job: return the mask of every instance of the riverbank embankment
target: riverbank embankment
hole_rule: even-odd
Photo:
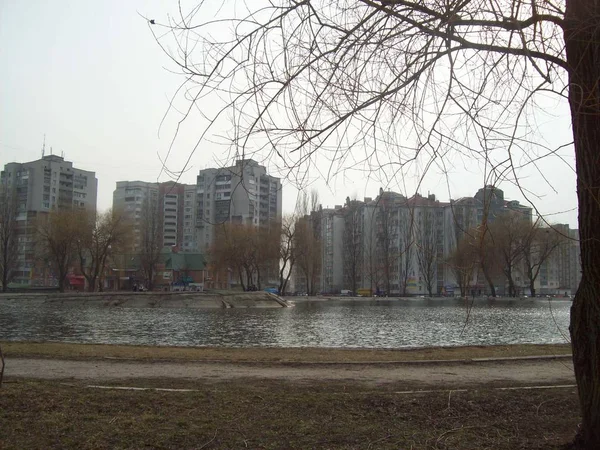
[[[229,293],[215,292],[99,292],[33,293],[9,293],[0,295],[0,300],[40,301],[47,304],[74,305],[82,304],[94,306],[138,308],[186,308],[207,309],[230,308],[274,308],[289,307],[293,305],[280,297],[271,293],[258,291],[260,292],[233,292]]]

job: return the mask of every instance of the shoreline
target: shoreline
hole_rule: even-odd
[[[7,357],[32,357],[70,359],[118,359],[138,361],[187,361],[257,363],[335,364],[344,363],[382,364],[427,361],[469,361],[481,359],[498,359],[567,358],[572,355],[570,344],[524,344],[481,346],[431,347],[388,349],[336,348],[279,347],[204,347],[148,346],[52,342],[0,341],[3,351]]]
[[[230,293],[214,292],[138,292],[120,291],[118,292],[76,292],[54,293],[26,293],[0,294],[0,300],[37,301],[50,304],[83,304],[91,306],[110,307],[145,308],[179,308],[202,309],[253,308],[280,308],[293,306],[290,302],[276,295],[264,291],[252,292],[234,292]]]

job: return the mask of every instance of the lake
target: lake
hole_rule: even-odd
[[[46,303],[41,300],[0,300],[0,340],[17,341],[51,341],[91,343],[181,346],[393,348],[534,343],[534,344],[567,343],[570,301],[537,299],[487,300],[466,301],[459,299],[351,299],[315,300],[308,298],[294,298],[295,307],[268,309],[178,309],[101,307],[78,304],[63,305]]]

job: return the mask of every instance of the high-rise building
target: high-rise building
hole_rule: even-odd
[[[504,191],[492,185],[487,185],[483,188],[479,189],[474,198],[477,209],[477,221],[479,225],[485,221],[489,222],[493,222],[498,215],[508,211],[513,211],[522,214],[525,219],[531,221],[532,217],[532,208],[527,206],[521,205],[517,200],[506,200],[504,197]]]
[[[35,255],[33,222],[41,215],[48,214],[51,210],[74,208],[79,208],[95,211],[96,207],[98,181],[95,176],[95,172],[87,171],[73,167],[73,163],[60,156],[51,154],[43,156],[39,160],[23,163],[7,163],[0,175],[0,185],[2,189],[15,192],[18,208],[17,220],[18,244],[17,266],[13,282],[20,284],[33,285],[43,285],[53,282],[47,279],[46,271],[36,270],[37,263]]]
[[[145,216],[143,209],[158,203],[159,186],[158,183],[139,181],[118,181],[113,196],[113,211],[123,214],[131,224],[133,229],[132,251],[137,251],[141,244],[141,234],[142,222]]]
[[[341,205],[336,205],[334,209],[329,208],[320,210],[321,217],[320,220],[320,238],[322,242],[321,267],[321,274],[320,278],[321,282],[320,291],[326,293],[335,293],[340,292],[344,285],[344,277],[343,264],[340,263],[343,259],[344,218],[342,212],[343,210]]]
[[[552,226],[553,230],[549,230],[560,234],[561,238],[561,242],[550,258],[556,266],[557,274],[557,287],[554,292],[547,292],[554,294],[573,294],[577,291],[581,278],[581,262],[579,242],[579,233],[578,229],[570,229],[569,224],[557,224]],[[542,280],[540,280],[541,287],[545,287]]]
[[[194,234],[193,217],[195,206],[195,186],[170,182],[158,183],[139,181],[118,181],[113,196],[113,209],[124,213],[125,217],[132,223],[134,232],[133,251],[140,248],[140,235],[144,220],[148,220],[144,208],[151,208],[150,214],[157,214],[160,232],[160,246],[165,247],[175,247],[179,250],[191,252],[198,250],[193,238]]]
[[[250,159],[237,160],[235,166],[200,170],[197,179],[196,225],[197,231],[196,239],[199,249],[203,251],[209,248],[214,239],[214,225],[228,222],[241,223],[257,226],[265,226],[272,221],[280,220],[282,213],[282,186],[279,178],[268,175],[265,167]]]
[[[309,290],[328,293],[338,293],[342,290],[347,290],[395,295],[422,295],[427,293],[452,295],[458,288],[456,268],[448,262],[461,239],[479,228],[484,218],[492,223],[499,215],[516,211],[524,220],[531,222],[532,209],[517,202],[505,200],[503,191],[492,186],[486,186],[474,196],[442,203],[433,195],[422,196],[417,194],[408,199],[399,193],[381,191],[376,199],[352,200],[348,198],[345,205],[329,209],[318,208],[301,219],[309,224],[320,247],[320,266],[316,272],[309,274],[310,282],[302,267],[296,264],[293,274],[296,290],[303,292]],[[470,292],[480,295],[484,294],[488,287],[480,270],[474,267],[469,286]],[[504,278],[497,280],[500,293],[504,292]],[[520,266],[516,271],[516,277],[524,277]],[[523,279],[515,279],[522,290],[524,283]]]

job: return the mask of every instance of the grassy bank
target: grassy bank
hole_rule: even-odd
[[[465,347],[445,347],[399,350],[331,349],[307,348],[231,348],[209,347],[196,348],[184,347],[157,347],[110,345],[58,343],[12,342],[1,342],[2,348],[7,357],[94,358],[117,358],[141,360],[182,360],[256,362],[357,362],[439,360],[549,355],[571,355],[571,348],[568,344],[554,345],[520,345]]]
[[[195,389],[191,392],[135,391],[93,389],[81,384],[68,385],[48,382],[20,380],[7,383],[0,390],[0,449],[77,449],[156,448],[173,449],[256,448],[415,449],[558,449],[572,438],[579,420],[576,394],[573,389],[556,389],[536,391],[496,391],[488,390],[401,394],[396,392],[402,386],[391,386],[375,390],[351,384],[314,383],[307,385],[267,381],[242,381],[212,384],[189,383],[177,386]],[[162,387],[173,387],[165,379]],[[136,380],[139,387],[144,381]]]

